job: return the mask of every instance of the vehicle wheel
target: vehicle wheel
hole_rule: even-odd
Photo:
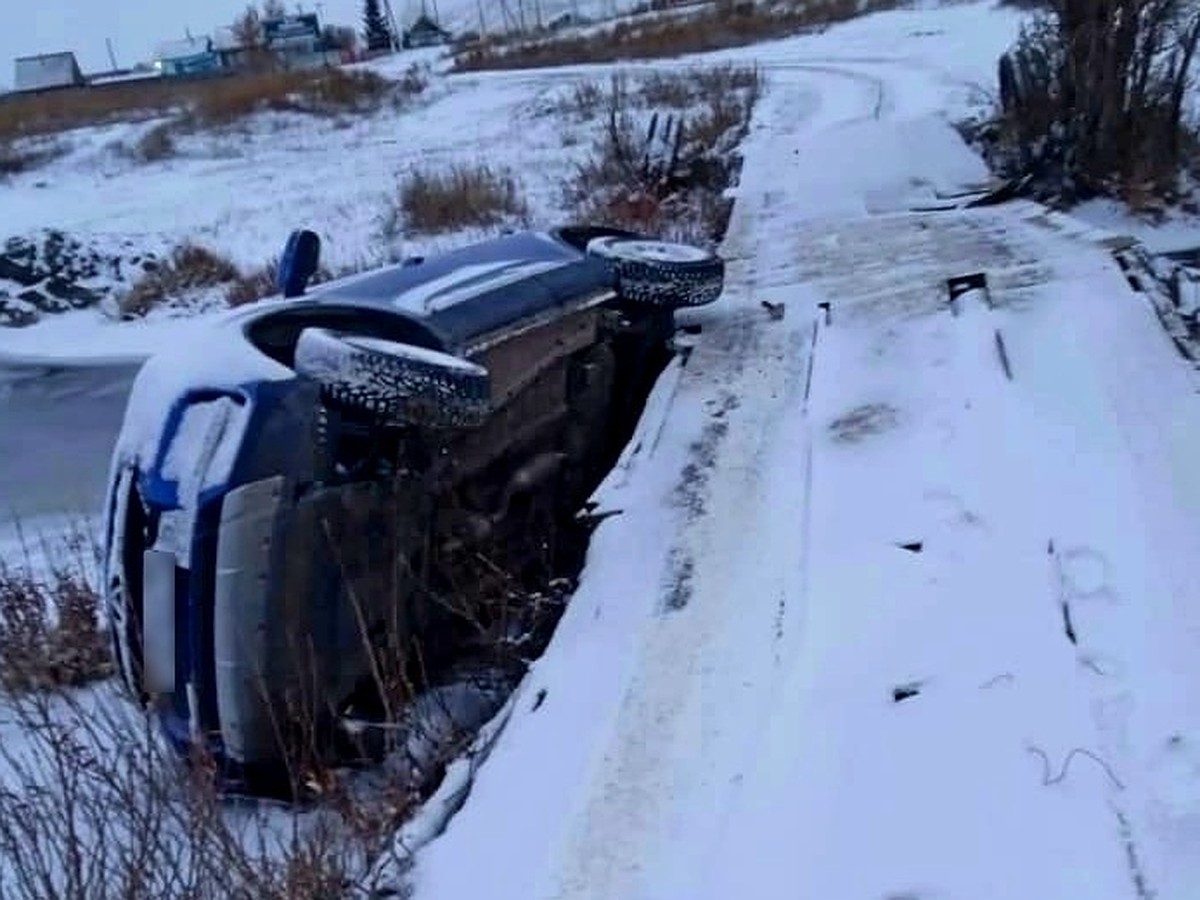
[[[618,288],[623,298],[632,302],[673,308],[704,305],[715,301],[721,293],[724,275],[724,261],[714,254],[695,246],[648,239],[610,236],[595,238],[587,243],[587,253],[608,260],[613,266],[618,277]]]
[[[295,350],[295,371],[319,381],[328,400],[337,405],[365,411],[382,418],[387,424],[439,427],[474,427],[480,425],[490,413],[490,380],[485,368],[453,355],[383,339],[339,333],[320,328],[307,328],[302,331]]]

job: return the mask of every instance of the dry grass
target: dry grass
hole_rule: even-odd
[[[122,318],[129,319],[142,317],[155,308],[177,297],[184,292],[213,287],[237,281],[242,275],[233,263],[214,251],[194,243],[186,243],[176,247],[169,258],[141,277],[117,303]]]
[[[732,204],[722,195],[735,181],[741,163],[736,150],[749,125],[750,116],[760,92],[760,74],[753,68],[725,66],[714,69],[655,76],[634,89],[625,78],[613,78],[603,103],[607,126],[565,190],[567,200],[579,219],[703,244],[716,242],[724,232]]]
[[[471,227],[493,227],[513,222],[526,223],[530,215],[518,182],[512,172],[483,165],[458,164],[446,170],[415,169],[404,178],[400,186],[394,209],[389,211],[384,228],[385,236],[393,237],[405,229],[413,233],[436,234]]]
[[[573,84],[570,89],[549,111],[555,114],[579,121],[589,121],[594,119],[603,111],[606,95],[602,85],[594,81],[581,81]]]
[[[393,87],[391,82],[370,71],[344,71],[332,68],[313,71],[268,73],[256,76],[226,79],[224,90],[204,93],[193,99],[185,124],[200,128],[226,125],[262,111],[293,112],[321,115],[371,112],[378,108]]]
[[[277,262],[272,261],[260,268],[239,275],[228,288],[225,295],[227,306],[238,307],[253,303],[278,293],[276,278]]]
[[[146,163],[160,161],[174,156],[176,152],[176,144],[173,135],[173,126],[169,123],[162,123],[150,129],[132,148],[132,156],[138,161]]]
[[[93,539],[83,526],[72,528],[57,546],[27,547],[22,564],[0,560],[0,689],[11,696],[31,691],[78,686],[108,677],[113,672],[107,637],[100,628],[100,598],[93,576],[97,555]],[[35,568],[31,561],[35,556],[53,563]]]
[[[382,798],[353,795],[346,789],[314,811],[227,805],[213,784],[213,760],[198,751],[185,765],[159,740],[152,720],[104,685],[87,692],[29,693],[10,705],[9,719],[21,729],[21,740],[11,730],[0,748],[0,854],[3,858],[5,893],[33,900],[321,900],[341,896],[404,896],[375,893],[383,885],[367,864],[374,858],[391,852],[391,821]]]
[[[36,146],[17,145],[0,137],[0,179],[30,171],[61,155],[63,150],[54,144],[43,144]]]
[[[0,563],[0,688],[12,693],[81,685],[108,677],[113,672],[106,636],[100,631],[98,615],[100,600],[96,590],[78,570],[66,569],[52,572],[48,578],[39,578],[29,571]]]
[[[0,140],[115,122],[184,114],[187,123],[196,127],[223,125],[264,109],[285,110],[321,115],[372,112],[390,97],[399,100],[421,93],[426,85],[418,69],[413,69],[396,83],[370,72],[326,68],[300,71],[269,71],[198,79],[153,79],[106,86],[74,88],[34,95],[11,95],[0,99]]]
[[[499,42],[483,43],[464,49],[457,55],[454,68],[458,71],[551,67],[578,64],[617,62],[627,60],[661,58],[748,45],[843,21],[862,14],[897,7],[897,0],[818,0],[814,3],[778,6],[723,2],[700,13],[617,24],[602,35],[574,35],[522,43]]]

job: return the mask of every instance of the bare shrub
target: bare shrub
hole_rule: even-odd
[[[212,287],[238,280],[241,276],[237,268],[231,261],[212,250],[197,244],[187,242],[176,247],[169,258],[144,274],[117,303],[121,317],[126,319],[142,317],[156,307],[178,297],[183,292]]]
[[[1056,9],[1027,23],[1013,49],[1001,58],[998,69],[1001,105],[998,134],[986,149],[994,165],[1007,174],[1032,173],[1049,192],[1068,201],[1098,194],[1111,194],[1140,204],[1153,203],[1152,198],[1176,199],[1181,164],[1190,158],[1196,139],[1184,116],[1184,102],[1200,37],[1200,13],[1178,0],[1068,0]]]
[[[368,795],[310,810],[230,805],[215,790],[213,760],[198,751],[185,764],[161,742],[150,719],[115,695],[111,684],[87,691],[30,694],[13,704],[11,715],[20,729],[0,744],[0,874],[7,893],[33,900],[185,900],[286,900],[317,900],[359,892],[370,897],[377,886],[367,863],[389,849],[390,824]]]
[[[640,97],[648,106],[682,109],[690,105],[695,95],[695,84],[685,77],[680,77],[679,73],[651,72],[642,79],[639,88]]]
[[[748,45],[849,19],[863,14],[896,7],[898,0],[819,0],[813,3],[780,5],[720,2],[698,13],[655,17],[645,21],[621,22],[601,34],[567,35],[537,40],[490,40],[461,47],[455,58],[455,71],[546,67],[668,57]]]
[[[414,169],[403,180],[400,186],[395,209],[389,214],[384,233],[395,235],[403,228],[419,233],[435,234],[471,227],[492,227],[511,222],[527,222],[529,211],[516,178],[510,171],[485,165],[457,164],[446,170]]]
[[[132,149],[132,155],[137,160],[145,163],[160,161],[174,156],[176,152],[176,146],[172,131],[172,125],[168,123],[161,123],[151,129],[136,142]]]
[[[253,303],[277,293],[276,272],[278,264],[273,261],[248,273],[241,273],[228,288],[225,295],[227,306],[237,307]]]
[[[30,146],[21,146],[0,137],[0,179],[23,173],[36,168],[63,154],[62,148],[54,145]]]
[[[760,77],[756,69],[725,67],[714,72],[655,76],[635,91],[619,76],[612,80],[606,101],[608,125],[566,189],[566,199],[581,219],[701,243],[715,242],[725,230],[732,203],[722,195],[735,180],[740,163],[736,149],[748,129],[750,116],[760,92]],[[687,108],[687,113],[653,109],[647,113],[638,103],[656,99]]]
[[[26,561],[18,566],[0,559],[0,689],[9,694],[81,685],[108,677],[113,671],[107,639],[100,626],[100,598],[86,556],[95,556],[95,548],[82,529],[72,533],[62,546],[42,549],[44,555],[58,560],[43,572],[29,562],[30,553],[26,551]]]
[[[553,112],[581,121],[589,121],[596,118],[604,108],[605,92],[598,82],[588,80],[574,83],[571,88],[561,100],[555,105]]]
[[[414,63],[406,68],[397,84],[397,88],[401,97],[413,97],[421,94],[428,88],[429,80],[429,65],[419,65]]]

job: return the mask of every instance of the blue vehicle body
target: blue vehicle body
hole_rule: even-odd
[[[106,606],[123,677],[129,689],[155,710],[165,734],[182,755],[200,743],[235,782],[249,765],[273,762],[249,736],[231,738],[227,671],[237,665],[237,653],[222,650],[221,597],[229,563],[218,566],[219,554],[243,560],[250,551],[228,547],[233,498],[270,489],[271,515],[238,524],[242,544],[253,534],[276,556],[257,576],[263,582],[283,551],[288,516],[305,493],[321,487],[330,470],[325,454],[329,418],[319,384],[292,371],[297,334],[311,326],[353,332],[468,359],[516,332],[620,299],[613,267],[583,250],[589,238],[618,231],[586,228],[509,234],[422,261],[412,261],[319,286],[297,299],[267,302],[234,312],[197,338],[197,346],[151,358],[139,373],[114,456],[106,509]],[[327,629],[345,628],[337,613],[329,612]]]

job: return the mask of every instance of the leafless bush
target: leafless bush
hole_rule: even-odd
[[[21,698],[10,711],[16,726],[0,744],[0,882],[5,894],[35,900],[152,900],[203,900],[223,898],[317,900],[375,888],[366,864],[387,848],[390,829],[376,830],[374,823],[390,826],[367,797],[311,810],[241,807],[224,802],[214,786],[213,760],[198,751],[186,764],[162,744],[151,720],[116,695],[111,683],[89,691],[32,694]]]
[[[999,135],[989,150],[994,163],[1003,170],[1032,173],[1067,201],[1104,192],[1144,204],[1154,198],[1175,199],[1181,164],[1190,157],[1196,140],[1183,111],[1200,34],[1200,14],[1180,0],[1068,0],[1053,13],[1037,17],[1024,28],[1015,47],[999,63],[1001,114]]]
[[[240,273],[226,291],[225,297],[227,305],[234,307],[246,305],[274,295],[278,292],[276,278],[277,262],[272,261],[262,267],[246,273]]]
[[[0,138],[0,179],[35,169],[62,154],[62,149],[56,145],[24,146]]]
[[[430,67],[426,65],[419,65],[415,63],[407,67],[397,83],[397,88],[401,97],[413,97],[421,94],[428,88]]]
[[[385,235],[397,235],[403,228],[418,233],[436,234],[470,227],[493,227],[507,223],[528,221],[529,211],[516,178],[510,171],[485,165],[457,164],[446,170],[415,169],[406,176],[400,185],[395,208],[390,211],[384,227]]]
[[[553,108],[552,112],[580,121],[590,121],[599,115],[604,106],[605,93],[600,84],[591,80],[575,82],[571,87]]]
[[[175,155],[176,149],[172,125],[168,123],[161,123],[152,128],[135,143],[132,149],[132,154],[135,159],[141,162],[154,162],[169,158]]]
[[[760,41],[777,38],[899,5],[897,0],[820,0],[812,3],[782,5],[722,2],[693,14],[656,17],[647,21],[622,22],[600,34],[559,36],[538,40],[492,40],[461,47],[454,62],[456,71],[545,67],[667,57],[747,45]]]
[[[0,689],[10,695],[65,686],[78,686],[108,677],[113,671],[106,638],[100,626],[100,598],[93,580],[95,549],[90,538],[81,527],[71,532],[58,546],[40,548],[41,554],[56,561],[50,566],[36,566],[29,561],[34,547],[27,551],[25,562],[18,564],[0,560]]]
[[[696,85],[686,77],[681,77],[678,73],[652,72],[641,80],[639,92],[642,100],[649,106],[676,109],[683,109],[690,105],[696,93]]]
[[[184,292],[213,287],[237,281],[241,276],[236,266],[226,258],[208,248],[189,242],[176,247],[169,258],[144,274],[118,302],[121,318],[139,318],[158,306],[177,297]]]
[[[722,194],[734,182],[740,163],[736,150],[748,127],[751,113],[760,91],[759,72],[750,68],[725,67],[714,72],[659,75],[636,91],[620,76],[612,80],[606,100],[607,127],[565,191],[568,201],[583,219],[701,243],[717,241],[724,230],[732,204]],[[688,108],[686,112],[651,109],[648,116],[639,103],[656,100]]]
[[[95,590],[78,572],[62,571],[54,573],[49,583],[29,573],[0,564],[0,687],[9,692],[37,690],[55,686],[79,685],[107,677],[113,672],[106,639],[98,623],[99,599]]]

